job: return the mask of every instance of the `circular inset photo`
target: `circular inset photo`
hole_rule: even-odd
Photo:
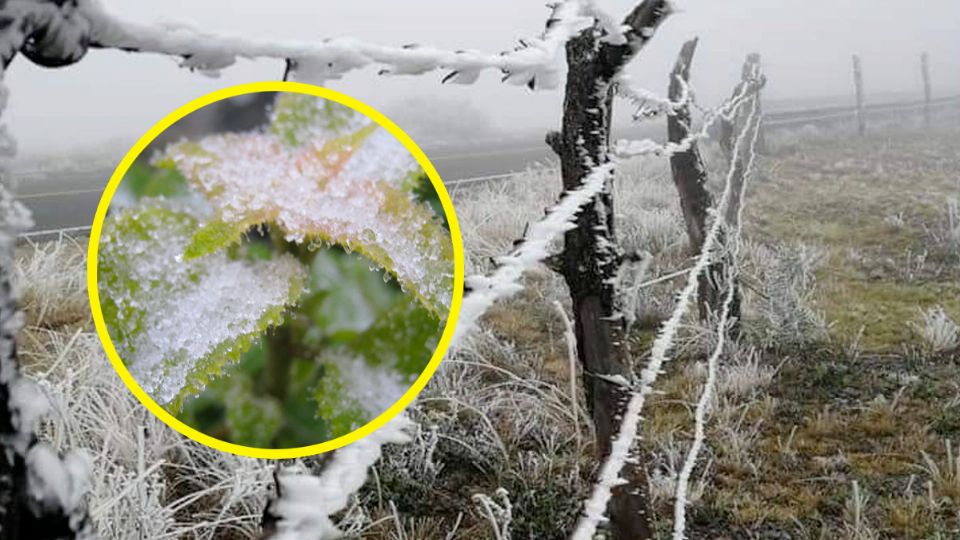
[[[219,449],[253,457],[293,458],[337,448],[370,433],[403,409],[424,386],[448,347],[462,294],[463,260],[460,234],[449,196],[423,152],[396,126],[374,110],[339,93],[298,83],[257,83],[218,91],[183,107],[155,126],[129,153],[113,175],[97,211],[90,243],[89,288],[94,319],[108,356],[133,393],[171,427],[196,440]]]

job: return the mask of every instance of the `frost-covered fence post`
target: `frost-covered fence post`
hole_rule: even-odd
[[[708,211],[714,204],[713,198],[706,188],[707,174],[698,143],[694,139],[686,150],[671,154],[670,162],[673,179],[678,191],[690,245],[688,250],[695,255],[701,251],[707,227]],[[669,112],[667,118],[668,142],[679,144],[692,133],[691,117],[689,103],[681,101],[689,80],[691,63],[699,40],[695,38],[683,44],[670,77],[668,97],[671,101],[680,104]],[[722,261],[715,261],[701,277],[698,289],[698,307],[701,320],[706,319],[710,310],[716,310],[720,300],[718,285],[723,271]]]
[[[932,100],[932,87],[929,63],[929,54],[925,51],[921,56],[921,72],[924,90],[924,123],[926,127],[930,127],[932,120],[931,102]]]
[[[734,155],[733,151],[735,135],[743,130],[746,114],[742,109],[732,120],[724,118],[720,120],[720,130],[719,143],[728,162],[733,162]],[[743,93],[745,88],[750,85],[751,77],[754,72],[759,72],[761,59],[759,53],[749,53],[741,71],[741,81],[735,88],[733,92],[734,99]],[[757,136],[756,152],[762,153],[766,150],[762,123]],[[762,108],[758,112],[762,119]],[[760,103],[756,104],[760,107]]]
[[[596,433],[598,454],[602,458],[609,454],[628,395],[627,389],[610,380],[629,374],[629,366],[624,317],[617,315],[615,277],[624,258],[618,246],[615,234],[611,179],[607,179],[605,189],[577,215],[575,228],[567,232],[558,267],[569,288],[572,303],[578,354],[585,376],[584,386]],[[621,70],[639,51],[670,12],[670,4],[665,0],[645,0],[633,8],[620,27],[600,22],[583,31],[566,43],[568,69],[561,131],[548,133],[547,142],[560,157],[563,187],[567,192],[578,189],[594,168],[609,163],[609,138],[615,79]],[[645,472],[641,464],[633,464],[623,473],[628,482],[617,487],[609,509],[612,538],[638,540],[653,538]]]
[[[737,96],[756,93],[751,100],[756,113],[746,113],[742,110],[734,116],[733,120],[721,119],[721,130],[720,145],[727,157],[731,168],[729,176],[733,193],[741,193],[745,179],[745,168],[743,158],[737,151],[734,141],[734,133],[742,133],[750,127],[745,124],[754,114],[758,123],[753,143],[750,151],[760,153],[763,147],[762,116],[759,93],[765,83],[765,79],[761,72],[760,54],[750,53],[743,64],[741,81],[733,91],[734,100]],[[742,197],[735,197],[728,202],[723,218],[727,229],[738,227]],[[731,321],[731,334],[735,336],[740,332],[741,295],[738,289],[729,308],[729,317]],[[734,288],[739,289],[739,283],[734,283]]]
[[[855,87],[856,109],[856,116],[858,128],[858,133],[861,137],[865,135],[866,131],[866,120],[864,112],[864,92],[863,81],[862,64],[859,55],[853,55],[853,70]]]

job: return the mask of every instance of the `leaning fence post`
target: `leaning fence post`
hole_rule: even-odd
[[[864,137],[866,130],[866,119],[864,113],[864,94],[862,68],[861,60],[858,55],[853,55],[853,67],[856,96],[856,115],[859,135]]]
[[[929,127],[931,124],[932,113],[931,109],[932,91],[929,63],[929,55],[925,51],[921,56],[921,69],[924,88],[924,120],[925,126]]]

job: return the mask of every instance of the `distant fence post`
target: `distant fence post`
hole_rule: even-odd
[[[929,64],[929,55],[925,51],[921,56],[921,69],[924,88],[924,122],[927,127],[931,126],[932,114],[931,108],[932,94],[932,89]]]
[[[866,120],[864,112],[864,96],[863,79],[861,59],[858,55],[853,55],[853,67],[856,96],[856,115],[859,135],[864,137],[866,130]]]

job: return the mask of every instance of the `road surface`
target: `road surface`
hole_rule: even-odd
[[[111,169],[92,169],[82,171],[35,173],[14,176],[18,185],[17,198],[32,211],[35,227],[30,233],[41,235],[46,232],[87,226],[91,224],[103,190],[113,172]],[[426,152],[446,184],[452,186],[463,180],[471,181],[498,178],[513,172],[521,171],[538,162],[545,162],[554,158],[545,144],[537,145],[534,140],[520,144],[510,145],[488,145],[461,150],[447,149]]]
[[[33,213],[36,228],[28,235],[43,236],[61,230],[88,227],[91,223],[102,192],[113,171],[109,169],[46,173],[32,173],[16,178],[19,185],[17,196]],[[513,172],[523,171],[535,163],[553,161],[555,157],[540,138],[531,138],[472,145],[459,148],[425,148],[426,152],[448,187],[504,178]],[[777,111],[765,114],[764,123],[767,129],[797,127],[809,124],[829,124],[850,122],[857,114],[855,108],[848,106],[823,107]],[[868,105],[863,112],[872,119],[920,112],[927,106],[937,116],[959,112],[960,96],[950,96],[927,103],[920,101],[906,101]],[[625,136],[631,139],[662,136],[664,129],[656,123],[651,123],[616,134],[618,138]]]

